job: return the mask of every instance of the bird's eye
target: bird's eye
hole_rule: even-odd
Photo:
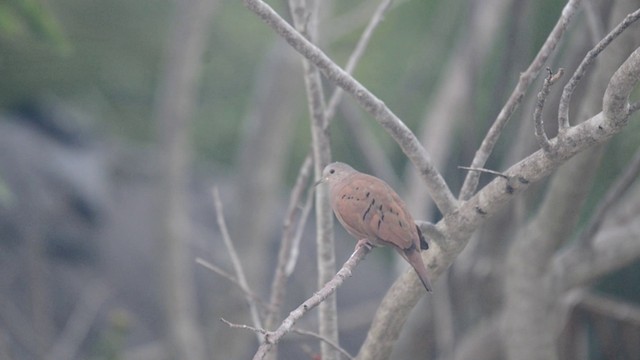
[[[335,172],[335,170],[334,169],[330,169],[329,172],[330,174],[334,174]]]

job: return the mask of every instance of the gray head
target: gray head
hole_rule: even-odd
[[[330,187],[340,182],[347,177],[352,174],[358,172],[350,166],[344,163],[339,162],[335,162],[328,165],[324,168],[320,182],[327,183]]]

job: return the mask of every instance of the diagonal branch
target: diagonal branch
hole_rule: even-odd
[[[590,65],[594,62],[597,56],[617,37],[632,24],[640,18],[640,8],[638,10],[626,16],[624,20],[619,24],[591,50],[586,55],[574,73],[569,81],[565,86],[560,100],[558,114],[558,127],[560,136],[570,127],[569,114],[569,106],[572,95],[581,79],[583,78]]]
[[[292,331],[294,324],[307,313],[318,305],[335,292],[352,273],[356,266],[363,260],[370,250],[367,246],[358,246],[354,252],[332,279],[324,285],[321,289],[290,313],[287,317],[275,331],[267,332],[265,337],[265,341],[261,344],[253,358],[255,360],[263,359],[273,346],[279,342],[283,336]]]
[[[543,179],[573,156],[591,147],[603,143],[622,130],[626,124],[625,118],[615,116],[607,117],[602,112],[589,119],[568,129],[563,146],[557,148],[556,157],[548,157],[542,149],[537,151],[506,170],[504,174],[508,179],[500,177],[493,180],[467,201],[463,202],[458,211],[440,221],[436,226],[445,239],[446,246],[435,246],[426,253],[425,260],[435,278],[449,266],[467,244],[472,233],[489,217],[501,210],[518,194],[529,188],[533,184]],[[402,285],[414,274],[406,272],[393,285],[384,298],[374,318],[369,332],[358,357],[362,360],[384,359],[388,357],[403,325],[421,295],[413,289]],[[628,103],[628,96],[640,81],[640,50],[636,50],[619,69],[611,80],[608,91],[612,99],[610,112],[628,115],[628,108],[614,104]],[[552,148],[556,146],[558,138],[550,140]]]
[[[219,193],[218,188],[214,187],[212,192],[217,222],[219,227],[232,264],[239,284],[245,294],[245,297],[249,305],[252,321],[256,327],[261,328],[262,324],[256,301],[248,294],[252,293],[245,276],[243,268],[228,231],[224,217],[223,208]],[[262,340],[258,333],[258,341]]]
[[[351,74],[362,56],[372,36],[374,31],[382,21],[386,12],[388,11],[393,1],[394,0],[383,0],[377,8],[366,27],[347,62],[344,69],[347,73]],[[342,88],[336,88],[329,100],[325,113],[325,118],[328,119],[333,118],[335,112],[344,92]]]
[[[244,0],[245,6],[256,14],[297,51],[316,66],[326,77],[352,95],[359,105],[376,120],[399,145],[405,154],[418,170],[437,206],[443,214],[451,214],[457,207],[457,202],[441,174],[437,171],[429,154],[409,128],[379,99],[360,83],[338,66],[324,53],[301,35],[283,19],[269,6],[261,0]]]
[[[611,208],[629,188],[637,178],[640,173],[640,150],[638,150],[625,171],[615,182],[599,202],[589,222],[577,241],[583,246],[590,245],[606,216]]]
[[[504,127],[520,104],[528,88],[535,79],[563,36],[572,18],[577,11],[580,4],[581,0],[569,0],[563,9],[562,14],[551,33],[530,65],[520,76],[519,80],[515,88],[482,142],[471,163],[470,167],[477,168],[483,168],[493,150]],[[460,192],[459,199],[466,200],[470,198],[477,189],[480,173],[476,172],[469,172],[466,177]]]
[[[294,186],[291,195],[283,226],[283,232],[278,255],[278,259],[274,273],[274,277],[271,286],[270,299],[269,304],[271,308],[266,317],[265,321],[265,325],[267,329],[271,328],[279,316],[280,308],[285,296],[286,286],[286,281],[289,275],[286,270],[288,264],[291,260],[294,246],[294,220],[297,208],[305,187],[311,176],[313,161],[312,157],[308,155],[301,166]],[[306,222],[306,218],[299,216],[299,226]]]

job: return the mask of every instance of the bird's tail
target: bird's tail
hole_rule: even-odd
[[[427,291],[428,292],[432,292],[433,290],[426,267],[425,266],[419,251],[414,247],[413,247],[404,251],[404,256],[405,258],[415,270],[419,278]]]

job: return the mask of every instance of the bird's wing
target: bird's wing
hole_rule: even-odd
[[[384,198],[380,199],[380,203],[370,217],[366,222],[366,226],[367,232],[375,234],[382,241],[389,244],[404,250],[411,248],[417,241],[419,244],[419,237],[414,222],[405,205],[396,193],[386,183],[382,183],[387,189],[381,193]]]
[[[390,186],[381,180],[369,175],[359,173],[351,176],[340,189],[336,189],[336,193],[332,195],[332,206],[339,221],[351,235],[359,239],[367,238],[374,245],[390,245],[403,250],[408,249],[415,245],[419,247],[419,237],[415,224],[404,203]]]

